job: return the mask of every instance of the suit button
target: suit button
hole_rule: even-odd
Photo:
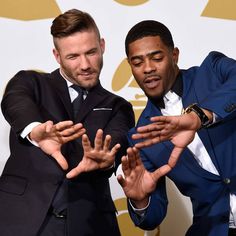
[[[226,178],[223,180],[225,184],[230,184],[230,179],[228,178]]]

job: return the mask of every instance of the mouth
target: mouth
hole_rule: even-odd
[[[146,88],[151,89],[153,89],[159,86],[161,82],[161,81],[160,77],[156,76],[151,76],[147,77],[144,81],[144,84]]]
[[[92,76],[93,78],[94,73],[92,72],[85,72],[87,73],[83,72],[85,73],[80,73],[79,76],[84,78],[87,79],[91,79]]]
[[[90,72],[84,72],[82,73],[78,74],[81,76],[89,76],[94,73]]]

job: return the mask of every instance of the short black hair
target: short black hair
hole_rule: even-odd
[[[153,20],[145,20],[138,23],[131,28],[128,33],[125,40],[125,50],[127,57],[129,53],[129,44],[130,44],[135,41],[144,37],[151,36],[159,36],[163,42],[167,47],[174,48],[174,44],[172,36],[170,30],[163,24],[157,21]]]

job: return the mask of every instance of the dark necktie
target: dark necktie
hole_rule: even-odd
[[[80,86],[73,84],[74,85],[70,86],[78,92],[78,96],[76,97],[72,103],[73,109],[74,118],[76,118],[78,114],[80,108],[82,104],[84,99],[83,98],[84,92],[85,94],[84,88],[83,90]]]
[[[68,183],[66,179],[65,179],[59,187],[55,197],[53,201],[52,206],[54,209],[54,213],[56,214],[60,214],[61,212],[67,208],[67,188]],[[78,86],[78,85],[72,84],[74,85],[70,86],[78,92],[78,96],[76,97],[72,103],[74,116],[74,119],[76,119],[79,110],[83,102],[83,95],[85,94],[85,90]]]

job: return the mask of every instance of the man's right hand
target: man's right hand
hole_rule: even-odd
[[[29,136],[30,139],[36,142],[41,149],[43,151],[47,154],[52,156],[65,171],[68,167],[68,164],[64,156],[62,155],[61,150],[61,146],[66,143],[82,136],[86,131],[82,124],[80,123],[74,125],[72,121],[63,121],[56,124],[55,123],[54,125],[52,121],[47,121],[47,122],[37,125],[31,132]]]
[[[141,161],[138,149],[134,147],[127,149],[127,155],[122,157],[122,169],[124,174],[124,178],[122,175],[118,175],[117,179],[123,190],[127,198],[128,198],[134,203],[136,208],[143,208],[147,206],[149,195],[155,190],[157,182],[160,178],[168,173],[171,169],[170,165],[165,165],[152,172],[147,171]]]
[[[189,113],[177,116],[161,116],[151,117],[152,123],[148,125],[137,128],[137,133],[133,134],[132,137],[134,140],[143,139],[141,141],[136,143],[135,147],[139,149],[150,146],[154,144],[169,140],[174,144],[174,147],[169,158],[168,164],[173,168],[176,164],[180,156],[183,151],[187,146],[189,144],[193,141],[195,134],[200,127],[201,123],[199,118],[194,111]]]

